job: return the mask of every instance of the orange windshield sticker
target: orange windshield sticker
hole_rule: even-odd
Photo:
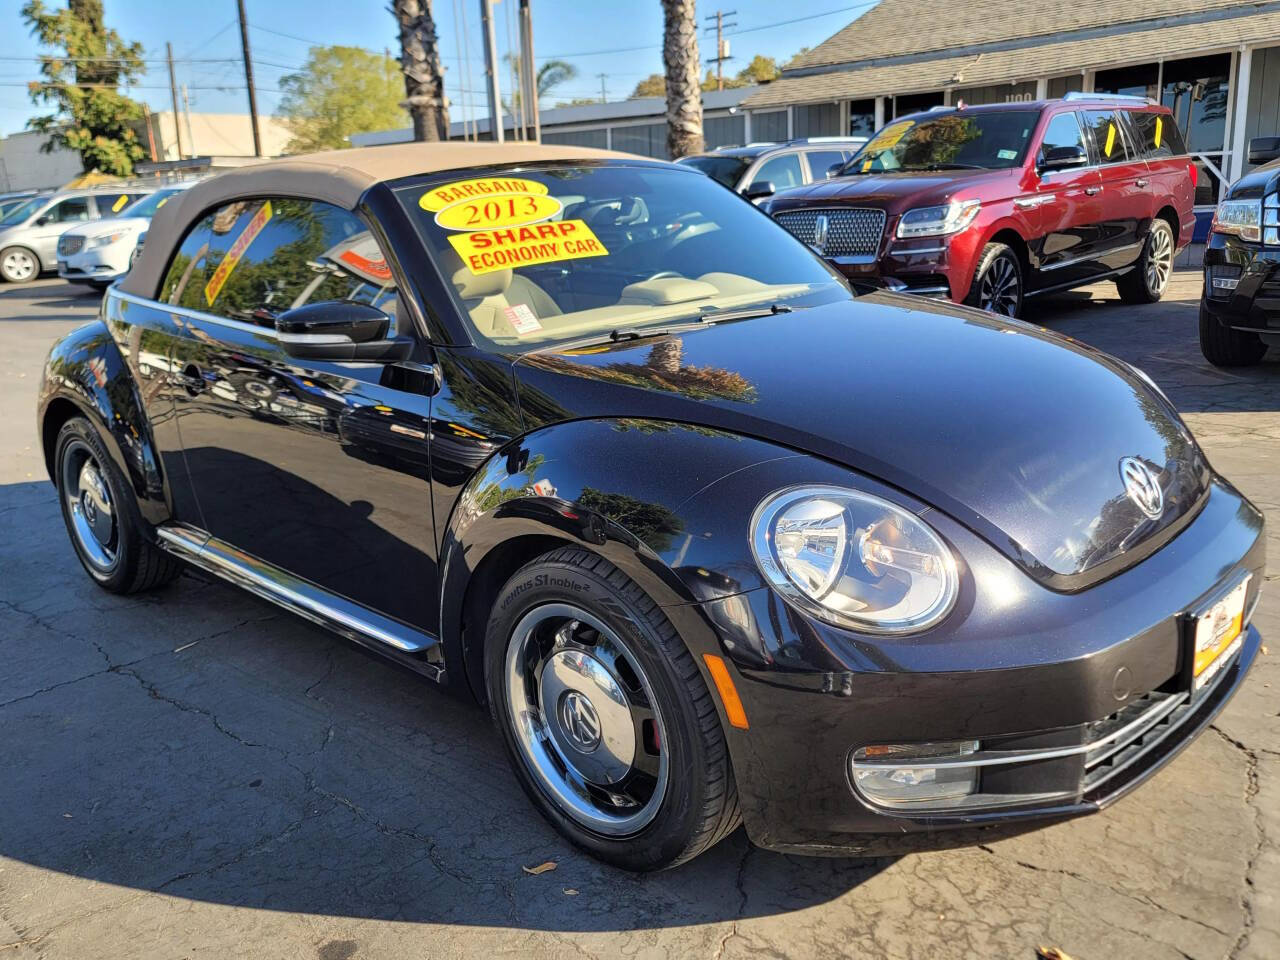
[[[447,229],[471,231],[528,224],[548,219],[559,213],[564,207],[559,200],[551,196],[529,193],[491,195],[486,198],[463,200],[445,208],[436,214],[435,220],[438,225]]]
[[[1112,154],[1114,148],[1116,136],[1116,128],[1114,123],[1109,123],[1107,136],[1104,148],[1104,155],[1109,158]]]
[[[474,275],[537,264],[607,255],[608,251],[582,220],[567,220],[494,230],[452,234],[447,238],[467,267]]]
[[[1158,148],[1160,146],[1162,137],[1162,117],[1157,116],[1155,121],[1154,146]]]
[[[205,287],[204,293],[207,304],[212,306],[224,285],[249,246],[271,218],[273,214],[271,203],[267,200],[246,226],[224,257]]]
[[[352,267],[356,270],[384,282],[389,280],[393,277],[385,259],[370,259],[358,253],[353,249],[349,249],[338,256],[338,260]]]
[[[420,196],[418,203],[423,210],[434,213],[441,211],[446,207],[464,200],[484,199],[495,195],[508,194],[528,194],[545,195],[549,192],[546,186],[535,181],[519,178],[489,177],[448,183],[429,189]]]
[[[128,202],[129,198],[127,194],[122,194],[117,199],[111,208],[112,212],[119,212]]]

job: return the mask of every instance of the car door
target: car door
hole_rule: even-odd
[[[264,576],[303,580],[297,587],[353,602],[360,621],[378,624],[404,650],[425,646],[437,629],[436,554],[429,471],[430,378],[412,367],[299,360],[287,354],[276,336],[273,319],[291,308],[327,301],[361,301],[387,311],[404,332],[412,331],[386,256],[364,222],[351,212],[321,202],[273,197],[237,201],[211,211],[190,230],[170,265],[159,298],[173,307],[175,332],[170,363],[175,413],[189,487],[188,508],[197,511],[187,522],[263,564]]]
[[[72,225],[89,220],[92,216],[89,196],[75,196],[63,199],[53,204],[39,215],[28,229],[26,242],[38,256],[45,268],[51,268],[56,262],[56,249],[58,237]]]
[[[1132,264],[1140,255],[1144,238],[1154,211],[1148,166],[1140,151],[1132,141],[1132,134],[1117,110],[1092,110],[1083,112],[1083,121],[1092,143],[1094,157],[1100,174],[1102,191],[1099,262],[1109,271]]]
[[[1037,224],[1037,235],[1030,243],[1039,268],[1028,284],[1036,289],[1077,284],[1103,271],[1099,261],[1102,212],[1101,177],[1092,163],[1055,170],[1044,169],[1043,162],[1055,149],[1078,148],[1088,154],[1086,139],[1076,111],[1055,113],[1048,121],[1039,145],[1034,152],[1038,182],[1035,195],[1014,201],[1023,207],[1035,205],[1033,222]]]
[[[99,194],[94,198],[98,217],[106,219],[117,217],[127,207],[146,194],[138,191],[123,191],[125,192]]]

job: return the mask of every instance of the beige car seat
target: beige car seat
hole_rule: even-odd
[[[516,332],[505,312],[507,308],[524,305],[539,319],[559,315],[563,312],[548,293],[534,282],[507,269],[477,275],[468,269],[454,249],[450,248],[440,253],[441,268],[458,293],[478,330],[486,336],[502,338],[515,336]]]

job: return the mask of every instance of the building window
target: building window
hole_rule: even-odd
[[[801,138],[824,136],[840,136],[840,111],[838,103],[794,106],[794,137]]]
[[[709,117],[704,119],[704,137],[706,149],[713,149],[724,146],[738,146],[744,144],[744,134],[745,130],[744,117],[740,115],[731,115],[727,116]]]
[[[1160,68],[1157,62],[1109,70],[1098,71],[1095,75],[1094,92],[1108,94],[1156,98],[1158,90]]]
[[[1230,54],[1166,61],[1163,66],[1163,82],[1160,99],[1163,105],[1169,107],[1199,168],[1195,199],[1196,206],[1216,205],[1219,195],[1220,179],[1213,169],[1224,170],[1226,115],[1229,88]]]
[[[955,104],[962,101],[967,105],[1014,102],[1029,102],[1035,100],[1036,82],[1010,83],[952,90],[951,103]]]
[[[787,139],[787,114],[785,109],[765,112],[755,112],[751,113],[752,129],[752,140],[756,142],[779,142]]]
[[[667,124],[663,123],[620,127],[616,126],[612,128],[612,145],[614,150],[660,159],[667,159]]]
[[[944,95],[942,91],[931,93],[893,97],[893,117],[895,118],[926,110],[944,104]]]
[[[1047,97],[1054,99],[1061,99],[1069,92],[1079,92],[1083,90],[1083,76],[1080,73],[1049,79],[1047,83]]]
[[[869,137],[876,131],[875,116],[875,99],[870,99],[849,101],[849,128],[848,133],[852,136],[862,136]]]
[[[542,142],[550,144],[559,144],[603,149],[608,147],[607,131],[603,129],[585,129],[587,130],[563,131],[544,131],[542,135]]]

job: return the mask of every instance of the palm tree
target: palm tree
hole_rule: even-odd
[[[697,21],[695,0],[662,0],[665,21],[663,54],[666,75],[667,123],[668,129],[667,148],[671,159],[702,151],[704,145]]]
[[[449,120],[438,40],[431,7],[431,0],[393,0],[392,11],[398,23],[401,52],[400,63],[405,80],[406,98],[402,104],[412,116],[415,141],[436,141],[449,139]]]
[[[578,71],[575,66],[565,60],[548,60],[539,67],[536,74],[536,92],[539,102],[555,88],[577,77]],[[514,117],[522,102],[522,85],[518,85],[509,104],[504,102],[504,109]],[[506,53],[503,58],[508,64],[513,74],[522,75],[523,65],[519,54]]]

